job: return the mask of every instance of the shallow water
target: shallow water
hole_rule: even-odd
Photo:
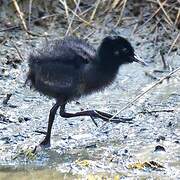
[[[0,104],[0,111],[0,179],[68,179],[113,178],[132,179],[136,177],[144,179],[149,178],[162,179],[176,179],[180,178],[180,124],[179,118],[180,113],[179,74],[177,74],[168,81],[166,80],[141,98],[131,106],[118,115],[125,117],[134,117],[133,124],[126,124],[122,123],[118,124],[108,123],[104,124],[101,120],[97,119],[98,129],[89,117],[81,118],[64,119],[57,115],[54,123],[52,135],[52,144],[49,150],[40,151],[34,159],[29,159],[23,155],[19,155],[19,151],[28,149],[35,146],[43,139],[44,135],[35,131],[46,131],[48,113],[54,101],[49,99],[34,92],[27,87],[23,87],[27,66],[26,61],[18,65],[17,69],[12,68],[12,66],[4,64],[5,56],[6,52],[10,54],[16,54],[15,49],[10,49],[11,45],[7,43],[2,48],[1,54],[2,58],[1,67],[6,69],[0,78],[0,97],[3,100],[7,93],[13,93],[7,105]],[[149,67],[143,67],[137,64],[124,65],[120,70],[115,82],[108,88],[103,91],[78,100],[79,103],[73,102],[67,105],[67,111],[71,111],[75,112],[84,109],[96,109],[112,113],[115,113],[148,87],[155,81],[145,75],[145,71],[149,71],[155,68],[160,70],[161,66],[158,54],[154,59],[156,63],[149,63]],[[157,162],[164,166],[164,170],[153,170],[148,168],[144,170],[128,169],[128,165],[140,161],[153,161]],[[139,53],[146,61],[151,62],[153,50],[151,43],[142,44],[135,47]],[[39,44],[39,39],[32,40],[27,43],[25,39],[15,39],[25,58],[28,56],[30,44],[35,46]],[[173,68],[180,66],[178,52],[167,57],[168,60],[173,58]],[[92,44],[97,45],[99,35],[98,32],[89,41],[97,40]],[[157,145],[163,146],[165,151],[154,152]],[[137,35],[132,40],[134,44],[142,39]],[[157,110],[173,110],[170,112],[146,112]],[[131,30],[119,30],[122,35]],[[164,76],[164,73],[158,76]]]

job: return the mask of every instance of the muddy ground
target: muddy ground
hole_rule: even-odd
[[[130,179],[139,178],[176,179],[180,178],[180,91],[180,81],[178,72],[169,79],[158,85],[125,110],[119,114],[119,116],[128,117],[133,117],[133,123],[129,124],[119,123],[120,124],[108,123],[104,124],[101,119],[96,119],[99,127],[96,127],[90,118],[86,117],[67,119],[62,118],[57,114],[52,133],[52,144],[50,149],[38,152],[34,159],[30,159],[23,154],[18,154],[22,150],[26,150],[36,145],[43,139],[44,135],[42,132],[46,132],[48,113],[54,101],[32,90],[27,86],[24,87],[24,83],[28,69],[27,62],[27,58],[30,52],[40,46],[45,41],[45,37],[28,37],[23,30],[15,29],[11,31],[6,31],[0,32],[1,38],[7,37],[6,41],[0,45],[0,96],[1,100],[0,107],[0,179],[31,179],[35,178],[44,179],[71,179],[82,177],[86,179],[97,178],[115,178]],[[163,70],[162,60],[159,52],[161,48],[168,49],[167,44],[171,44],[172,40],[164,37],[159,30],[159,39],[154,43],[155,33],[151,33],[147,26],[137,33],[133,33],[133,26],[120,26],[115,29],[116,33],[129,39],[132,43],[137,52],[149,65],[146,67],[136,64],[124,65],[119,69],[119,73],[114,83],[103,91],[91,95],[80,99],[76,102],[69,103],[66,110],[74,112],[84,109],[97,109],[111,113],[115,113],[122,108],[129,102],[139,94],[145,90],[160,78],[168,74],[168,70],[158,73],[154,73],[156,80],[149,76],[146,72],[152,72],[154,69]],[[77,33],[82,37],[87,37],[88,41],[96,48],[103,37],[109,34],[114,34],[111,30],[111,23],[103,26],[103,30],[101,24],[95,24],[97,28],[91,35],[92,29],[87,27],[81,28]],[[56,23],[55,27],[47,28],[34,26],[32,31],[50,34],[48,39],[61,38],[65,35],[66,29],[62,27],[61,23]],[[173,52],[164,55],[165,59],[170,65],[174,69],[180,66],[180,49],[176,48]],[[128,168],[130,164],[138,162],[155,161],[164,167],[162,168],[148,168],[140,169]],[[20,58],[14,45],[17,46],[24,60]],[[12,94],[8,102],[4,102],[8,94]]]

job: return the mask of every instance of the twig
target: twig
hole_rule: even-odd
[[[64,7],[67,19],[68,25],[70,23],[69,19],[69,15],[68,8],[66,0],[62,1],[63,0],[59,0],[59,1]]]
[[[28,27],[30,30],[31,19],[32,5],[33,0],[29,0],[29,9],[28,22]]]
[[[41,36],[39,37],[43,36],[45,36],[40,34],[34,33],[28,30],[27,26],[24,19],[23,14],[20,9],[18,3],[17,4],[16,0],[13,0],[13,3],[18,14],[20,18],[24,31],[29,35],[36,36]]]
[[[169,54],[173,48],[180,36],[180,33],[178,33],[177,37],[176,37],[171,46],[168,52],[168,56]]]
[[[180,20],[180,9],[179,7],[178,11],[175,21],[174,25],[175,23],[175,26],[178,25],[178,24]]]
[[[92,6],[88,8],[79,14],[81,16],[86,15],[88,11],[89,11],[94,8]]]
[[[47,15],[36,19],[32,20],[32,23],[34,23],[48,18],[56,16],[57,16],[61,15],[57,13],[55,14]],[[22,29],[19,24],[18,25],[3,29],[0,30],[0,32],[2,32],[12,30],[17,28]],[[39,36],[40,36],[40,35],[39,34]]]
[[[62,14],[56,13],[48,15],[32,20],[32,23],[34,23],[42,20],[56,16],[60,16]]]
[[[112,6],[112,9],[116,8],[120,2],[123,2],[120,0],[114,0],[112,3],[111,8]]]
[[[88,12],[88,11],[92,9],[92,7],[91,7],[87,9],[80,14],[82,16]],[[78,25],[75,29],[72,30],[72,34],[76,33],[74,32],[76,31],[80,28],[82,24]],[[95,28],[94,27],[94,29],[95,29]]]
[[[66,8],[71,12],[83,22],[87,25],[92,27],[94,28],[96,28],[92,25],[87,21],[82,18],[71,9],[68,7]],[[62,5],[64,3],[60,0],[59,0]]]
[[[12,43],[18,54],[21,60],[24,61],[24,59],[19,49],[15,43],[14,41],[10,40]]]
[[[101,1],[102,0],[97,0],[95,6],[95,7],[92,13],[90,19],[90,21],[91,23],[94,18],[99,5]]]
[[[22,28],[18,25],[10,27],[3,29],[1,29],[0,32],[2,32],[12,30],[18,28]]]
[[[66,37],[68,35],[70,30],[75,17],[75,14],[73,14],[73,15],[70,22],[67,30],[65,34]],[[77,4],[76,2],[76,7],[74,12],[77,13],[78,7],[79,9],[80,0],[78,0]]]
[[[25,22],[23,15],[23,14],[20,9],[18,3],[15,1],[17,0],[13,0],[13,3],[17,12],[19,16],[24,29],[28,34],[28,29]]]
[[[178,2],[172,2],[169,4],[166,3],[162,5],[166,7],[171,7],[172,9],[172,5],[174,5],[173,8],[177,10],[179,9],[177,5],[177,8],[175,5],[179,3],[178,1],[180,0],[176,1]],[[156,1],[158,0],[145,0],[148,2],[158,4],[160,4]]]
[[[123,14],[127,1],[128,0],[124,0],[122,9],[119,17],[117,22],[115,26],[116,28],[118,26],[122,18]]]
[[[8,93],[3,101],[3,105],[7,105],[7,104],[10,99],[12,95],[11,92],[9,95]]]
[[[46,136],[47,132],[38,130],[37,130],[33,131],[40,134],[45,134]]]
[[[4,44],[8,39],[10,37],[5,37],[4,39],[0,44],[0,46]]]
[[[163,77],[152,85],[145,91],[141,93],[137,96],[131,101],[128,103],[121,109],[116,113],[114,114],[112,118],[109,119],[109,121],[110,121],[119,114],[126,109],[135,102],[143,96],[152,89],[163,82],[165,79],[168,79],[174,74],[180,70],[180,67],[177,68],[171,72],[167,75]]]
[[[161,110],[152,110],[142,111],[138,112],[138,114],[141,113],[145,114],[146,113],[151,113],[164,112],[174,112],[176,110],[172,109],[163,109]]]
[[[122,28],[126,28],[133,25],[137,24],[141,21],[139,20],[137,21],[135,21],[129,24],[122,26],[120,27]],[[124,19],[124,18],[123,17],[123,19]]]
[[[93,31],[91,32],[87,35],[84,37],[83,38],[83,39],[87,39],[97,31]]]
[[[160,50],[160,54],[163,65],[163,69],[167,69],[168,67],[168,66],[165,60],[164,55],[162,50]]]
[[[81,26],[81,24],[79,25],[74,29],[72,30],[72,34],[74,34],[76,30],[77,31]]]
[[[174,24],[173,23],[171,19],[165,10],[163,6],[163,2],[162,4],[159,0],[156,1],[158,2],[160,7],[164,13],[166,17],[168,20],[170,26]]]
[[[78,9],[79,12],[81,12],[81,9],[78,4],[80,4],[75,0],[74,1],[74,3]],[[78,5],[78,6],[77,7],[77,5]]]
[[[154,18],[161,9],[161,7],[159,7],[150,17],[149,19],[144,22],[136,32],[136,33],[139,32],[140,28],[141,29]],[[165,4],[167,0],[166,0],[161,4],[164,5]]]
[[[145,74],[147,76],[155,80],[158,80],[158,78],[151,73],[146,71]]]
[[[168,70],[156,69],[155,70],[154,68],[153,73],[166,73],[170,71]]]
[[[138,23],[136,23],[133,28],[132,33],[131,31],[131,36],[133,36],[138,26]]]

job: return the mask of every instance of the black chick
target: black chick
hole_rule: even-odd
[[[134,61],[144,64],[144,62],[137,58],[131,45],[127,40],[119,36],[109,37],[104,38],[96,51],[95,49],[85,41],[75,37],[67,37],[63,40],[55,40],[49,43],[49,44],[36,54],[31,54],[29,58],[29,71],[27,79],[30,81],[32,87],[43,94],[56,99],[56,102],[50,111],[47,134],[44,140],[39,144],[46,147],[50,146],[50,141],[51,131],[55,115],[60,106],[60,116],[67,118],[81,116],[90,116],[92,119],[97,117],[107,121],[114,116],[109,114],[95,110],[83,111],[75,113],[67,113],[65,110],[65,105],[69,102],[77,99],[85,95],[90,94],[96,91],[101,90],[113,82],[117,74],[120,65],[131,63]],[[117,122],[118,117],[116,117],[110,121]],[[118,122],[126,122],[128,121],[120,119]]]

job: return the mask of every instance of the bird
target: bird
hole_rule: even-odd
[[[50,147],[51,131],[57,110],[60,108],[59,115],[64,118],[68,118],[82,116],[90,116],[95,123],[94,118],[99,118],[105,121],[109,121],[110,118],[112,122],[127,122],[126,119],[121,119],[110,114],[96,110],[89,110],[72,113],[66,112],[65,105],[70,102],[78,100],[79,98],[104,89],[114,81],[118,72],[119,67],[124,64],[128,64],[133,62],[137,62],[143,65],[147,65],[144,61],[136,55],[135,51],[130,42],[125,37],[117,36],[107,36],[103,38],[98,48],[96,49],[85,40],[74,36],[68,36],[61,39],[51,40],[38,51],[35,53],[30,53],[28,60],[29,71],[28,69],[26,82],[30,82],[30,87],[42,94],[55,99],[55,103],[51,109],[49,115],[47,132],[45,137],[39,145],[43,147]]]

